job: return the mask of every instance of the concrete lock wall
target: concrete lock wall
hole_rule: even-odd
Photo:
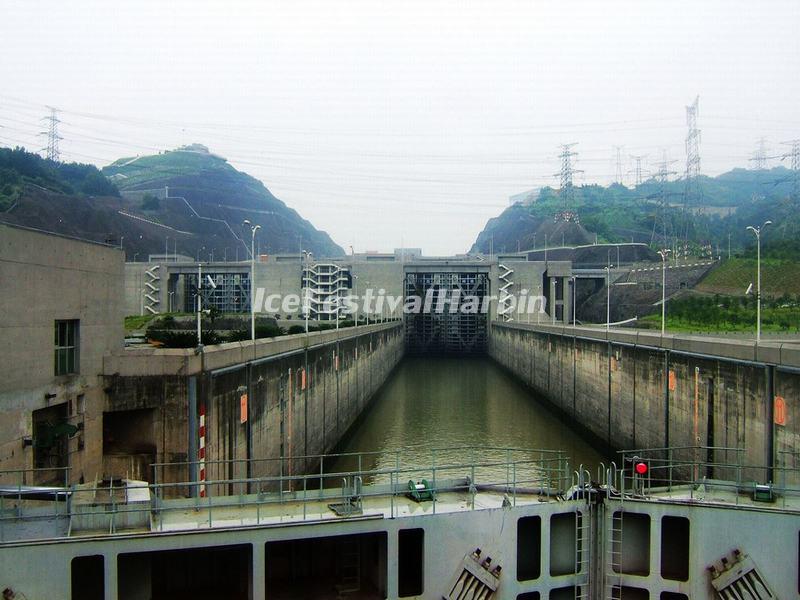
[[[105,427],[104,475],[134,474],[140,479],[160,482],[182,482],[197,479],[191,466],[159,467],[156,474],[148,466],[154,463],[196,461],[199,436],[199,414],[204,411],[207,481],[306,472],[315,467],[313,460],[300,457],[330,452],[354,422],[403,355],[403,336],[399,321],[382,324],[261,340],[208,347],[198,355],[191,350],[128,350],[106,358],[107,395],[105,421],[118,425]],[[221,487],[208,493],[234,493]]]
[[[600,444],[613,451],[623,449],[704,446],[731,449],[702,454],[699,459],[718,463],[750,465],[741,475],[750,480],[796,483],[796,451],[800,434],[800,343],[765,343],[758,346],[749,341],[683,336],[662,336],[643,332],[563,327],[554,327],[494,322],[489,335],[489,355],[549,401],[562,414],[587,431]],[[715,477],[735,478],[734,469],[716,469]],[[777,400],[785,405],[785,416],[773,414]],[[734,449],[741,449],[741,458]]]

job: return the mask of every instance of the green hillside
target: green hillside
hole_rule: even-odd
[[[711,244],[714,254],[727,253],[729,238],[733,252],[746,251],[753,243],[752,235],[746,231],[746,226],[770,219],[775,223],[765,241],[765,246],[800,239],[800,214],[796,201],[790,201],[791,172],[783,167],[760,171],[738,169],[713,177],[699,177],[701,194],[684,207],[684,181],[659,182],[651,179],[634,188],[613,184],[607,187],[596,185],[574,187],[574,201],[570,208],[578,215],[583,232],[575,228],[573,239],[564,235],[564,244],[585,244],[586,233],[601,242],[642,242],[657,247],[664,245],[671,246],[674,239],[687,239],[695,248]],[[535,233],[537,247],[542,247],[545,224],[552,229],[556,214],[564,208],[564,200],[554,188],[543,188],[531,204],[511,206],[500,215],[490,220],[473,245],[471,252],[487,252],[491,244],[496,249],[532,249]],[[552,244],[561,244],[562,233],[550,238]],[[668,207],[662,211],[662,200]],[[800,259],[800,246],[796,256]]]
[[[204,260],[233,260],[249,257],[250,233],[242,223],[246,219],[262,227],[256,239],[256,250],[263,254],[310,251],[319,257],[343,255],[343,250],[324,232],[319,230],[271,193],[260,181],[234,168],[222,157],[212,154],[204,146],[195,145],[155,155],[121,159],[100,171],[92,165],[56,163],[21,149],[0,149],[0,219],[6,222],[121,246],[129,260],[147,260],[148,255],[168,252]]]
[[[243,245],[244,233],[242,222],[246,219],[262,227],[258,240],[261,253],[298,252],[302,249],[311,251],[317,256],[339,256],[345,253],[325,232],[319,230],[271,193],[262,182],[236,169],[223,158],[210,152],[202,145],[196,144],[156,155],[119,159],[102,170],[117,185],[125,197],[137,201],[139,209],[151,220],[178,230],[196,232],[200,238],[186,240],[184,252],[199,255],[205,254],[220,257],[237,251],[244,257],[249,249]]]
[[[119,196],[119,192],[115,185],[108,181],[95,166],[76,163],[58,163],[44,159],[36,154],[28,152],[21,148],[0,148],[0,212],[7,210],[21,197],[26,185],[33,185],[59,194],[72,195]]]
[[[757,259],[745,258],[733,258],[724,261],[714,269],[697,285],[696,290],[702,292],[724,295],[743,296],[750,283],[756,286],[757,272]],[[800,296],[800,262],[796,261],[763,258],[761,263],[762,275],[762,295],[770,297],[780,297],[785,295]]]

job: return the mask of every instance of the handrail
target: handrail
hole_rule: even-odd
[[[166,515],[173,511],[184,513],[189,506],[206,511],[200,518],[213,528],[213,512],[225,507],[249,508],[256,513],[256,522],[261,523],[265,506],[290,502],[302,504],[302,520],[308,517],[308,504],[342,499],[345,493],[340,485],[343,478],[353,482],[352,493],[360,510],[362,498],[384,497],[391,516],[398,514],[398,499],[409,492],[403,481],[427,479],[434,511],[442,510],[436,494],[479,490],[507,494],[516,504],[518,496],[533,493],[557,497],[568,485],[568,460],[564,452],[556,450],[529,450],[515,448],[461,446],[453,448],[417,448],[431,460],[413,456],[407,461],[403,451],[397,451],[394,466],[366,468],[362,464],[365,457],[383,454],[379,452],[343,453],[305,457],[320,459],[319,470],[292,474],[285,470],[286,458],[234,459],[205,462],[211,478],[204,481],[158,481],[158,471],[174,466],[182,471],[191,461],[152,464],[156,482],[131,486],[140,490],[146,486],[150,498],[137,502],[128,500],[129,486],[71,485],[67,490],[66,501],[43,513],[41,505],[19,499],[13,510],[5,510],[0,497],[0,543],[10,540],[3,536],[9,525],[45,519],[69,521],[68,535],[86,528],[86,518],[96,525],[98,519],[109,519],[106,531],[110,536],[127,528],[150,525],[150,530],[164,528]],[[280,467],[274,475],[213,478],[215,468],[247,463],[260,464],[280,461]],[[340,465],[328,472],[324,471],[325,460],[344,460],[356,458],[358,463],[357,470]],[[172,528],[181,528],[180,521],[166,524]],[[41,536],[41,525],[32,528]],[[199,497],[201,486],[207,497]]]

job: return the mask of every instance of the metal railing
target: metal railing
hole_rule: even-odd
[[[747,450],[743,448],[695,445],[689,446],[653,448],[619,451],[621,467],[608,477],[608,483],[621,495],[639,496],[688,494],[688,500],[708,499],[706,491],[727,492],[730,496],[717,495],[713,497],[719,501],[731,500],[738,505],[748,496],[753,499],[760,494],[759,500],[767,502],[780,498],[783,507],[788,507],[787,502],[796,497],[800,503],[800,451],[778,451],[775,465],[751,464],[747,462]],[[637,464],[644,465],[642,474],[636,471]]]
[[[198,463],[186,462],[152,464],[153,483],[115,479],[85,484],[34,485],[45,477],[69,482],[69,468],[0,471],[0,541],[62,537],[78,533],[108,533],[260,525],[281,521],[307,521],[359,515],[394,518],[408,512],[412,502],[425,502],[432,513],[471,510],[530,501],[540,498],[592,501],[596,496],[618,501],[654,498],[739,504],[762,500],[782,508],[800,509],[800,450],[780,450],[775,466],[747,465],[745,448],[691,446],[620,451],[620,464],[599,465],[595,477],[583,465],[573,472],[563,451],[471,446],[432,449],[420,446],[391,452],[363,452],[262,459],[230,459],[204,462],[208,479],[189,481],[189,473]],[[643,473],[635,472],[638,462],[647,466]]]
[[[25,500],[24,494],[5,498],[6,504],[0,511],[0,541],[42,537],[67,537],[75,532],[108,533],[141,531],[178,530],[187,528],[265,524],[274,521],[336,518],[337,508],[346,507],[346,514],[379,514],[392,518],[403,514],[403,506],[408,507],[415,490],[425,492],[418,501],[428,502],[432,513],[479,509],[485,506],[475,500],[480,492],[498,495],[495,501],[514,507],[521,495],[560,497],[571,480],[567,456],[562,451],[488,447],[410,448],[392,453],[374,452],[302,456],[288,458],[206,461],[204,466],[211,477],[203,482],[172,478],[197,463],[157,463],[152,466],[154,483],[133,482],[134,487],[120,480],[59,488],[59,496],[53,496],[49,504],[57,505],[48,512],[40,501]],[[24,527],[34,522],[40,523],[37,527]],[[131,497],[134,489],[139,499]],[[50,521],[49,529],[41,524]]]

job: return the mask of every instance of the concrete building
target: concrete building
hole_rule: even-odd
[[[121,347],[124,334],[123,288],[124,282],[124,255],[118,248],[0,223],[0,279],[3,283],[3,293],[0,297],[0,363],[3,367],[0,379],[0,471],[39,469],[17,474],[21,481],[2,481],[6,483],[38,484],[92,479],[101,474],[104,393],[102,378],[103,356]]]
[[[335,259],[310,259],[300,254],[263,255],[255,262],[253,287],[281,297],[294,296],[301,298],[310,290],[311,320],[334,320],[336,311],[323,309],[323,302],[333,296],[363,296],[368,288],[376,295],[402,297],[408,294],[408,277],[410,273],[470,271],[485,273],[488,279],[487,296],[499,296],[492,306],[491,316],[507,320],[531,319],[528,314],[516,315],[504,311],[501,302],[521,296],[545,296],[546,320],[560,322],[571,317],[571,294],[569,280],[572,275],[571,263],[566,260],[533,261],[524,253],[495,255],[489,259],[466,256],[450,257],[425,257],[416,249],[401,249],[391,253],[363,253]],[[249,313],[251,262],[171,263],[126,263],[125,307],[128,314],[175,312],[194,312],[196,308],[196,283],[199,266],[203,276],[203,307],[214,306],[223,312]],[[283,323],[305,319],[301,302],[269,311],[269,315]],[[369,318],[400,317],[399,311],[384,310]],[[365,321],[367,316],[361,309],[356,317]],[[217,286],[212,289],[209,279]]]

